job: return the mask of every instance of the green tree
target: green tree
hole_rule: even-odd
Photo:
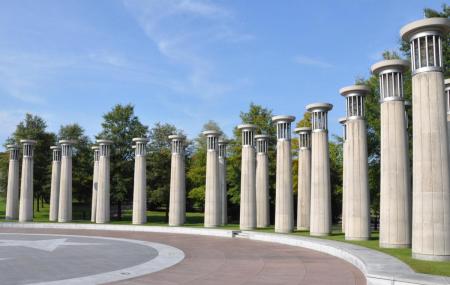
[[[134,153],[132,147],[132,139],[136,137],[146,137],[148,133],[148,127],[142,124],[139,119],[134,113],[134,108],[131,104],[125,105],[118,104],[114,106],[112,110],[103,116],[102,130],[97,136],[98,139],[105,138],[112,140],[113,144],[111,148],[111,202],[117,205],[117,217],[120,221],[122,217],[122,203],[129,201],[132,196],[134,170],[134,162],[133,164]]]

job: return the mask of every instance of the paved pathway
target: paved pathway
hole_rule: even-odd
[[[86,236],[91,235],[142,240],[169,245],[182,250],[186,257],[179,263],[162,271],[143,276],[114,283],[115,284],[159,284],[163,285],[182,284],[247,284],[306,284],[310,285],[319,284],[334,284],[339,285],[366,284],[363,274],[356,268],[350,264],[337,258],[310,250],[296,247],[249,240],[173,234],[79,230],[10,229],[2,228],[0,232],[50,233],[55,234],[76,234]]]

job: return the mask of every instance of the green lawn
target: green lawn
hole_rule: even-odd
[[[421,273],[437,275],[450,276],[450,262],[437,262],[416,260],[411,258],[411,248],[401,249],[392,249],[380,248],[378,244],[378,232],[373,233],[371,240],[365,241],[346,241],[343,233],[336,227],[330,236],[321,238],[355,244],[383,252],[399,259],[407,264],[417,272]],[[90,223],[90,208],[88,205],[74,204],[73,209],[73,222]],[[142,226],[166,226],[165,212],[159,211],[147,211],[148,223]],[[203,213],[193,212],[188,212],[186,215],[186,222],[185,226],[194,227],[203,227]],[[48,222],[48,214],[49,208],[46,203],[43,208],[41,207],[39,212],[35,211],[34,221],[43,222]],[[124,210],[122,220],[112,220],[111,224],[131,224],[131,210]],[[0,221],[4,221],[5,209],[5,201],[0,197]],[[230,224],[219,228],[235,230],[239,229],[239,225],[235,224]],[[291,235],[309,236],[309,232],[305,231],[296,231]],[[274,232],[273,226],[262,229],[256,231],[267,232]]]

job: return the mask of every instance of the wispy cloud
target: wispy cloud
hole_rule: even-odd
[[[315,58],[303,55],[296,55],[294,59],[295,62],[301,65],[305,65],[312,66],[320,68],[330,68],[334,66],[332,64],[322,60]]]
[[[234,14],[226,8],[209,1],[189,0],[167,1],[158,1],[124,0],[124,5],[137,21],[147,36],[155,45],[160,53],[178,70],[185,69],[180,73],[175,71],[171,79],[172,83],[171,87],[175,92],[194,94],[205,99],[215,98],[236,88],[234,82],[227,82],[220,78],[217,64],[210,52],[209,48],[215,44],[224,42],[231,43],[246,41],[253,39],[251,35],[243,34],[235,31],[233,27]]]

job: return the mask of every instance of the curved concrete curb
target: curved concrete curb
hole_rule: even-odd
[[[450,285],[450,277],[438,276],[416,273],[409,266],[397,259],[384,253],[360,246],[336,241],[306,237],[280,234],[262,233],[248,231],[244,231],[237,236],[253,240],[272,242],[288,245],[301,247],[329,254],[342,259],[352,264],[362,271],[370,285]]]
[[[450,285],[450,277],[438,276],[416,273],[408,266],[399,260],[389,255],[367,248],[347,243],[329,240],[284,234],[264,233],[249,231],[238,231],[219,229],[176,227],[152,226],[118,225],[105,224],[103,225],[96,224],[54,223],[16,223],[4,222],[0,224],[0,228],[25,228],[48,229],[77,229],[100,230],[123,231],[155,232],[162,233],[202,235],[221,237],[234,237],[260,241],[271,242],[293,246],[301,247],[325,253],[342,259],[354,265],[365,275],[368,284],[373,285]]]

